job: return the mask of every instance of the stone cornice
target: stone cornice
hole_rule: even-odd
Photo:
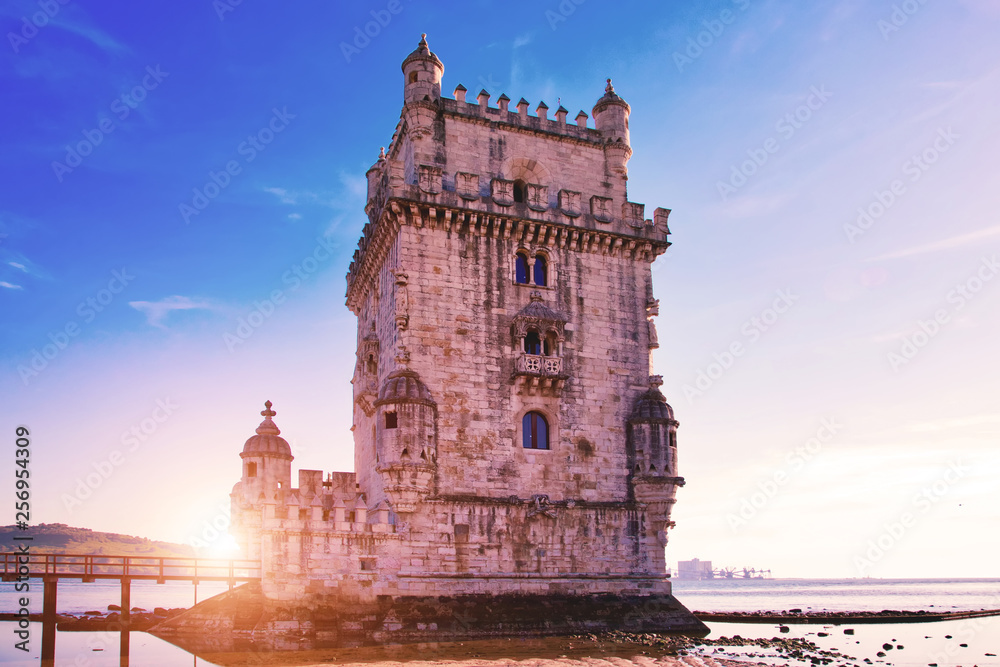
[[[451,204],[425,201],[416,186],[407,186],[414,198],[392,197],[385,204],[378,222],[365,225],[347,275],[347,306],[357,315],[364,292],[357,286],[373,284],[384,257],[400,226],[407,225],[427,229],[439,229],[451,234],[466,235],[473,234],[535,245],[651,262],[671,245],[667,240],[657,238],[655,229],[646,227],[638,234],[627,234],[597,227],[602,224],[589,215],[557,221],[558,211],[532,212],[538,220],[495,211],[488,205],[484,211]],[[429,196],[440,200],[455,193],[445,192]]]

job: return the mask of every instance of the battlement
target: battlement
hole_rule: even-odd
[[[440,107],[443,113],[470,120],[504,124],[510,127],[530,131],[548,133],[600,145],[607,142],[608,138],[600,131],[587,126],[589,116],[581,109],[575,118],[575,123],[567,120],[568,111],[561,106],[556,110],[554,118],[548,117],[548,107],[543,100],[535,107],[535,115],[529,113],[530,103],[522,98],[511,110],[510,99],[503,93],[497,100],[497,107],[489,104],[491,95],[485,90],[481,91],[474,102],[466,100],[465,89],[460,85],[455,89],[455,99],[441,98]]]

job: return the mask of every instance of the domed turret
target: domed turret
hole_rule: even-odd
[[[595,121],[595,128],[603,133],[605,140],[605,154],[608,165],[611,170],[623,176],[627,176],[627,163],[633,153],[630,145],[629,124],[630,106],[615,91],[610,79],[608,78],[605,95],[599,99],[591,111]]]
[[[245,502],[254,503],[264,498],[273,499],[279,489],[290,489],[292,455],[290,446],[286,440],[280,437],[280,430],[271,418],[277,414],[271,409],[272,403],[268,400],[261,414],[266,419],[256,428],[256,435],[251,437],[246,441],[240,456],[243,460],[242,495]]]
[[[245,459],[251,456],[266,456],[284,459],[293,460],[290,447],[286,440],[280,437],[280,430],[271,418],[277,414],[271,409],[272,405],[271,401],[266,401],[265,408],[261,413],[265,418],[255,431],[257,435],[253,436],[246,441],[240,457]]]
[[[674,417],[674,412],[659,389],[662,384],[662,377],[653,375],[650,379],[650,388],[636,400],[627,424],[628,454],[633,474],[637,476],[676,476],[676,431],[679,424]]]
[[[443,76],[444,66],[437,56],[430,51],[426,39],[426,34],[422,34],[418,47],[405,58],[401,66],[404,76],[404,104],[424,100],[435,102],[441,97],[441,80]]]
[[[429,390],[416,373],[407,369],[399,369],[390,374],[383,383],[376,401],[376,468],[382,479],[387,499],[397,513],[414,512],[419,501],[430,492],[436,465],[437,450],[436,435],[436,405]]]

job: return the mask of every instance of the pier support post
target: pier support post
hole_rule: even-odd
[[[43,577],[43,618],[41,655],[42,665],[53,664],[54,660],[56,628],[56,619],[57,587],[58,579],[54,577]]]
[[[130,593],[130,577],[123,577],[121,580],[121,602],[120,623],[121,627],[120,634],[120,665],[128,665],[128,661],[130,645],[130,616],[131,612]]]
[[[123,577],[121,580],[121,602],[120,621],[123,629],[127,629],[130,624],[130,611],[131,607],[130,600],[130,577]]]

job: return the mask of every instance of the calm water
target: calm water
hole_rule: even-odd
[[[705,611],[740,611],[801,609],[838,611],[891,609],[943,611],[1000,608],[1000,580],[941,580],[713,580],[701,582],[674,581],[674,593],[689,609]],[[1000,659],[987,653],[1000,654],[1000,617],[932,623],[850,626],[791,625],[789,633],[781,633],[776,625],[711,623],[712,637],[740,635],[748,638],[801,637],[854,658],[851,665],[869,658],[874,666],[925,667],[932,662],[941,667],[1000,667]],[[71,633],[58,633],[55,664],[76,667],[111,667],[119,664],[117,633]],[[133,632],[131,642],[131,664],[149,667],[180,665],[214,665],[175,646],[144,633]],[[116,584],[61,582],[58,611],[70,613],[101,609],[118,602],[119,590]],[[133,605],[145,608],[189,606],[193,601],[193,587],[185,584],[151,584],[135,582],[132,589]],[[14,622],[0,622],[0,664],[37,666],[41,624],[32,624],[32,654],[25,654],[13,649]],[[708,647],[701,650],[718,658],[754,652],[754,660],[787,665],[787,660],[761,658],[762,649],[737,650]],[[10,583],[0,585],[0,611],[14,611],[15,597]],[[557,640],[537,640],[536,644],[522,642],[518,657],[525,658],[524,650],[537,645],[539,654],[551,654]],[[482,659],[505,657],[505,651],[496,642],[483,644]],[[453,657],[455,666],[478,664],[465,656],[473,642],[465,642]],[[32,591],[32,609],[40,612],[41,586]],[[199,586],[198,600],[207,599],[211,589],[206,585]],[[886,642],[894,645],[881,659],[876,654]],[[852,628],[855,635],[845,635],[844,628]],[[449,647],[439,645],[447,657]]]
[[[927,610],[948,611],[990,609],[1000,609],[1000,579],[844,579],[793,579],[753,580],[747,579],[714,579],[702,581],[673,580],[673,590],[676,597],[692,611],[778,611],[796,608],[815,611],[834,611]]]

